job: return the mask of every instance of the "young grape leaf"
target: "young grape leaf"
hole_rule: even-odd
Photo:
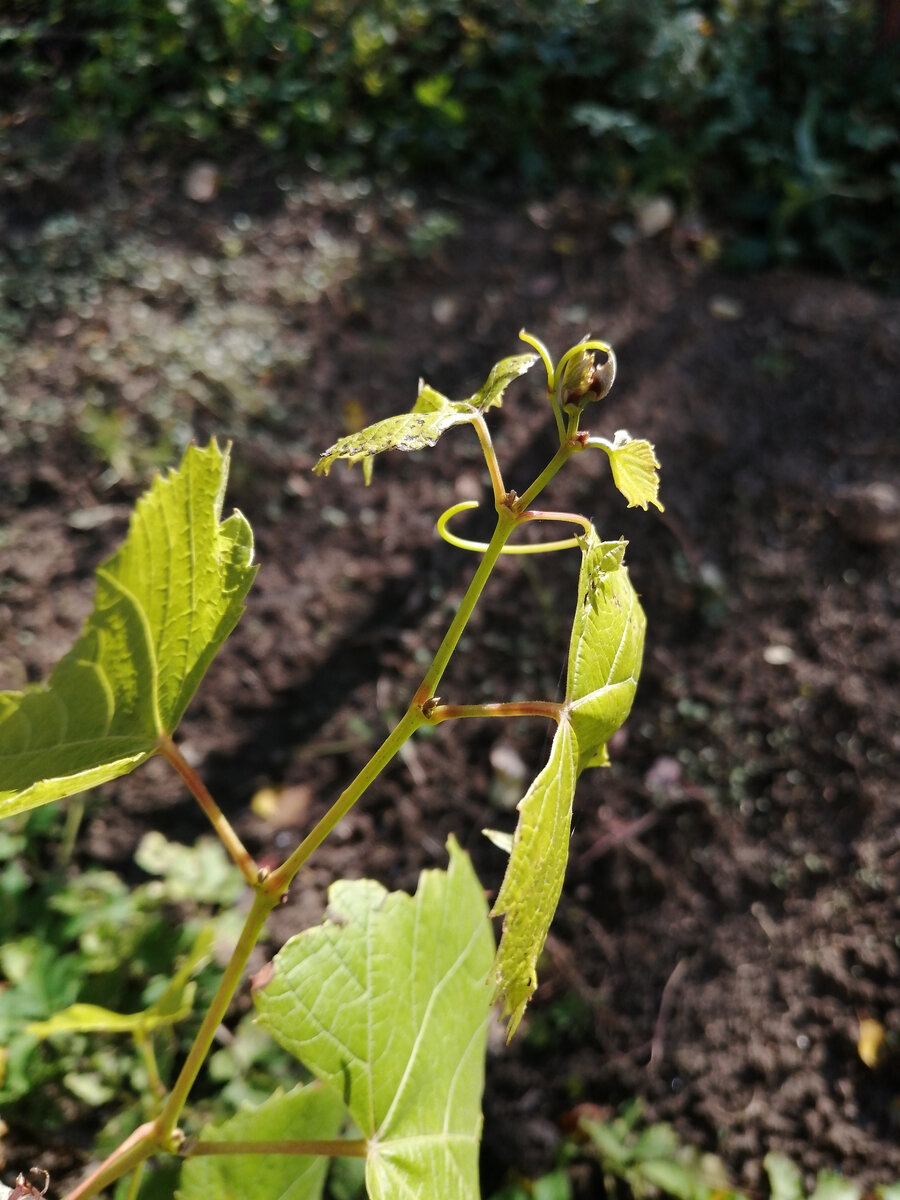
[[[538,355],[530,353],[508,357],[495,364],[483,386],[468,399],[468,403],[481,412],[493,407],[500,406],[506,389],[511,383],[529,370],[538,359]]]
[[[393,1200],[397,1197],[451,1200],[478,1200],[477,1171],[485,1049],[490,996],[485,982],[495,948],[483,893],[468,859],[451,838],[448,872],[423,871],[415,897],[388,892],[376,881],[339,881],[329,889],[329,920],[292,938],[276,957],[272,978],[254,992],[260,1023],[341,1099],[367,1142],[366,1183],[370,1200]]]
[[[320,1200],[330,1159],[324,1156],[269,1154],[233,1154],[189,1157],[183,1168],[176,1200],[209,1200],[216,1198],[253,1200]],[[315,1083],[283,1093],[279,1090],[256,1109],[245,1108],[221,1125],[203,1128],[198,1141],[230,1142],[305,1140],[330,1140],[337,1136],[345,1114],[339,1096]]]
[[[593,528],[581,541],[582,555],[578,597],[570,644],[566,698],[548,762],[518,805],[519,818],[507,869],[492,915],[504,915],[502,936],[494,965],[497,996],[502,996],[511,1038],[537,985],[536,966],[559,899],[567,861],[575,785],[582,770],[608,762],[606,743],[628,716],[635,693],[643,652],[645,617],[623,564],[625,541],[601,542]]]
[[[611,446],[598,441],[591,443],[600,446],[608,455],[615,485],[628,501],[628,507],[640,507],[646,510],[648,503],[652,503],[660,512],[664,511],[664,507],[658,499],[659,487],[659,478],[657,474],[660,465],[655,456],[654,447],[649,441],[631,438],[626,430],[618,430]]]
[[[416,451],[436,444],[441,435],[454,425],[471,422],[475,413],[465,402],[453,402],[426,386],[422,386],[417,402],[411,412],[387,418],[340,439],[321,455],[314,469],[318,474],[327,475],[335,461],[345,460],[351,465],[387,450]]]
[[[452,401],[421,381],[418,398],[411,412],[387,418],[340,439],[321,455],[314,469],[319,474],[327,475],[335,461],[346,460],[351,467],[355,462],[369,460],[372,456],[387,450],[415,451],[434,445],[447,430],[458,424],[471,423],[481,411],[501,404],[504,392],[511,382],[530,368],[536,360],[537,355],[520,355],[502,360],[495,365],[484,385],[465,401]],[[372,476],[367,474],[367,483]]]
[[[180,469],[157,479],[135,507],[126,543],[98,569],[95,605],[79,639],[54,670],[48,683],[19,692],[0,693],[0,818],[85,790],[126,773],[154,754],[159,736],[172,733],[217,651],[237,623],[254,576],[252,530],[239,512],[220,522],[229,459],[213,441],[204,449],[189,447]]]
[[[570,722],[563,720],[559,724],[548,762],[518,805],[519,818],[512,850],[504,879],[492,912],[493,916],[505,915],[501,940],[494,965],[497,983],[495,995],[504,998],[503,1016],[509,1016],[507,1040],[513,1036],[527,1004],[537,985],[537,959],[542,949],[557,906],[565,872],[577,771],[577,746]]]
[[[602,543],[593,528],[581,541],[583,555],[578,587],[578,597],[570,644],[567,679],[566,706],[578,744],[580,774],[598,754],[605,763],[605,746],[612,734],[623,724],[631,709],[641,668],[646,624],[646,619],[623,562],[626,543],[622,540]]]

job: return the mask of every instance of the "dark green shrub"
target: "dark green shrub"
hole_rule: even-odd
[[[73,147],[134,145],[148,153],[170,152],[174,146],[226,159],[240,147],[261,148],[275,165],[326,167],[332,173],[379,170],[407,177],[434,171],[458,185],[504,178],[521,190],[578,180],[611,194],[667,192],[683,204],[720,216],[739,233],[732,259],[747,266],[773,259],[814,258],[883,281],[896,272],[900,207],[900,54],[878,44],[874,5],[864,0],[650,0],[638,6],[625,0],[506,0],[167,0],[51,0],[38,11],[25,0],[12,0],[0,22],[0,144],[8,184],[33,171],[36,142],[45,164],[63,163]]]

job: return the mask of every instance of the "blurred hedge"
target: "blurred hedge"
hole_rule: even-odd
[[[235,151],[256,145],[273,165],[305,163],[338,174],[368,170],[468,187],[505,180],[521,191],[579,180],[612,195],[669,193],[681,204],[717,216],[739,232],[730,254],[747,265],[801,257],[830,263],[877,281],[896,272],[900,226],[900,54],[878,42],[876,11],[864,0],[547,0],[49,0],[6,0],[0,15],[0,156],[6,187],[64,165],[86,147],[168,154],[179,148],[226,162]]]

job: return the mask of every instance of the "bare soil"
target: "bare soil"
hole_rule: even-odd
[[[451,397],[470,394],[526,326],[559,353],[589,331],[614,343],[621,364],[616,387],[589,422],[598,434],[625,428],[654,442],[663,467],[664,515],[626,510],[601,456],[583,455],[550,490],[556,507],[586,511],[605,535],[628,537],[630,570],[648,614],[647,653],[637,699],[608,771],[588,773],[580,782],[566,887],[526,1022],[509,1049],[498,1036],[489,1056],[483,1164],[485,1196],[514,1170],[533,1175],[551,1167],[570,1110],[586,1102],[608,1111],[635,1095],[693,1143],[722,1154],[737,1185],[762,1189],[761,1160],[770,1148],[788,1152],[808,1174],[835,1168],[869,1186],[900,1178],[900,1058],[894,1049],[873,1070],[857,1053],[860,1019],[875,1019],[900,1040],[900,803],[897,792],[900,528],[849,485],[897,487],[900,302],[826,276],[787,272],[726,278],[697,255],[691,229],[675,225],[654,240],[627,237],[588,196],[572,192],[530,207],[446,197],[432,205],[458,222],[457,234],[423,247],[409,198],[332,190],[227,189],[208,205],[194,204],[158,174],[107,212],[95,254],[138,241],[214,282],[200,298],[177,273],[147,288],[145,263],[107,273],[88,298],[65,291],[17,310],[21,340],[6,369],[0,495],[0,687],[43,677],[74,637],[90,602],[92,568],[117,544],[153,461],[174,461],[185,438],[235,437],[229,500],[252,520],[261,569],[243,622],[212,668],[179,734],[221,805],[260,857],[282,855],[365,760],[409,700],[474,564],[434,537],[435,517],[456,499],[489,499],[476,440],[463,430],[426,454],[383,456],[368,491],[358,471],[312,476],[316,454],[349,428],[412,406],[420,376]],[[371,874],[392,888],[413,888],[420,869],[442,864],[451,831],[469,851],[488,892],[497,890],[504,861],[479,832],[486,824],[513,828],[496,767],[500,747],[533,771],[547,751],[548,728],[523,721],[448,724],[412,744],[326,845],[275,922],[275,940],[320,917],[331,878]],[[566,555],[501,563],[440,690],[445,702],[558,696],[577,564]],[[85,826],[78,857],[129,871],[135,842],[152,825],[188,842],[206,830],[177,780],[154,764],[106,790]],[[251,393],[194,366],[169,379],[163,362],[138,354],[147,324],[177,334],[208,315],[209,296],[253,328],[264,353],[242,360]],[[536,376],[517,386],[493,424],[507,483],[522,492],[552,453],[553,425]],[[248,799],[264,785],[306,785],[310,799],[295,828],[278,829],[250,812]],[[34,214],[9,207],[10,266],[28,280]],[[327,247],[338,246],[320,287],[302,290]],[[96,412],[109,418],[120,442],[98,440]],[[475,515],[460,528],[477,538],[489,523]]]

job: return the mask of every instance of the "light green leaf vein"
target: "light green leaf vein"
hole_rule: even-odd
[[[255,995],[261,1023],[318,1077],[344,1099],[351,1116],[369,1142],[367,1181],[370,1198],[447,1196],[448,1200],[477,1200],[477,1150],[481,1127],[480,1104],[489,995],[485,982],[494,947],[483,894],[465,855],[451,842],[448,872],[424,872],[415,897],[387,892],[373,881],[339,882],[329,890],[329,921],[292,939],[276,958],[273,979]]]

